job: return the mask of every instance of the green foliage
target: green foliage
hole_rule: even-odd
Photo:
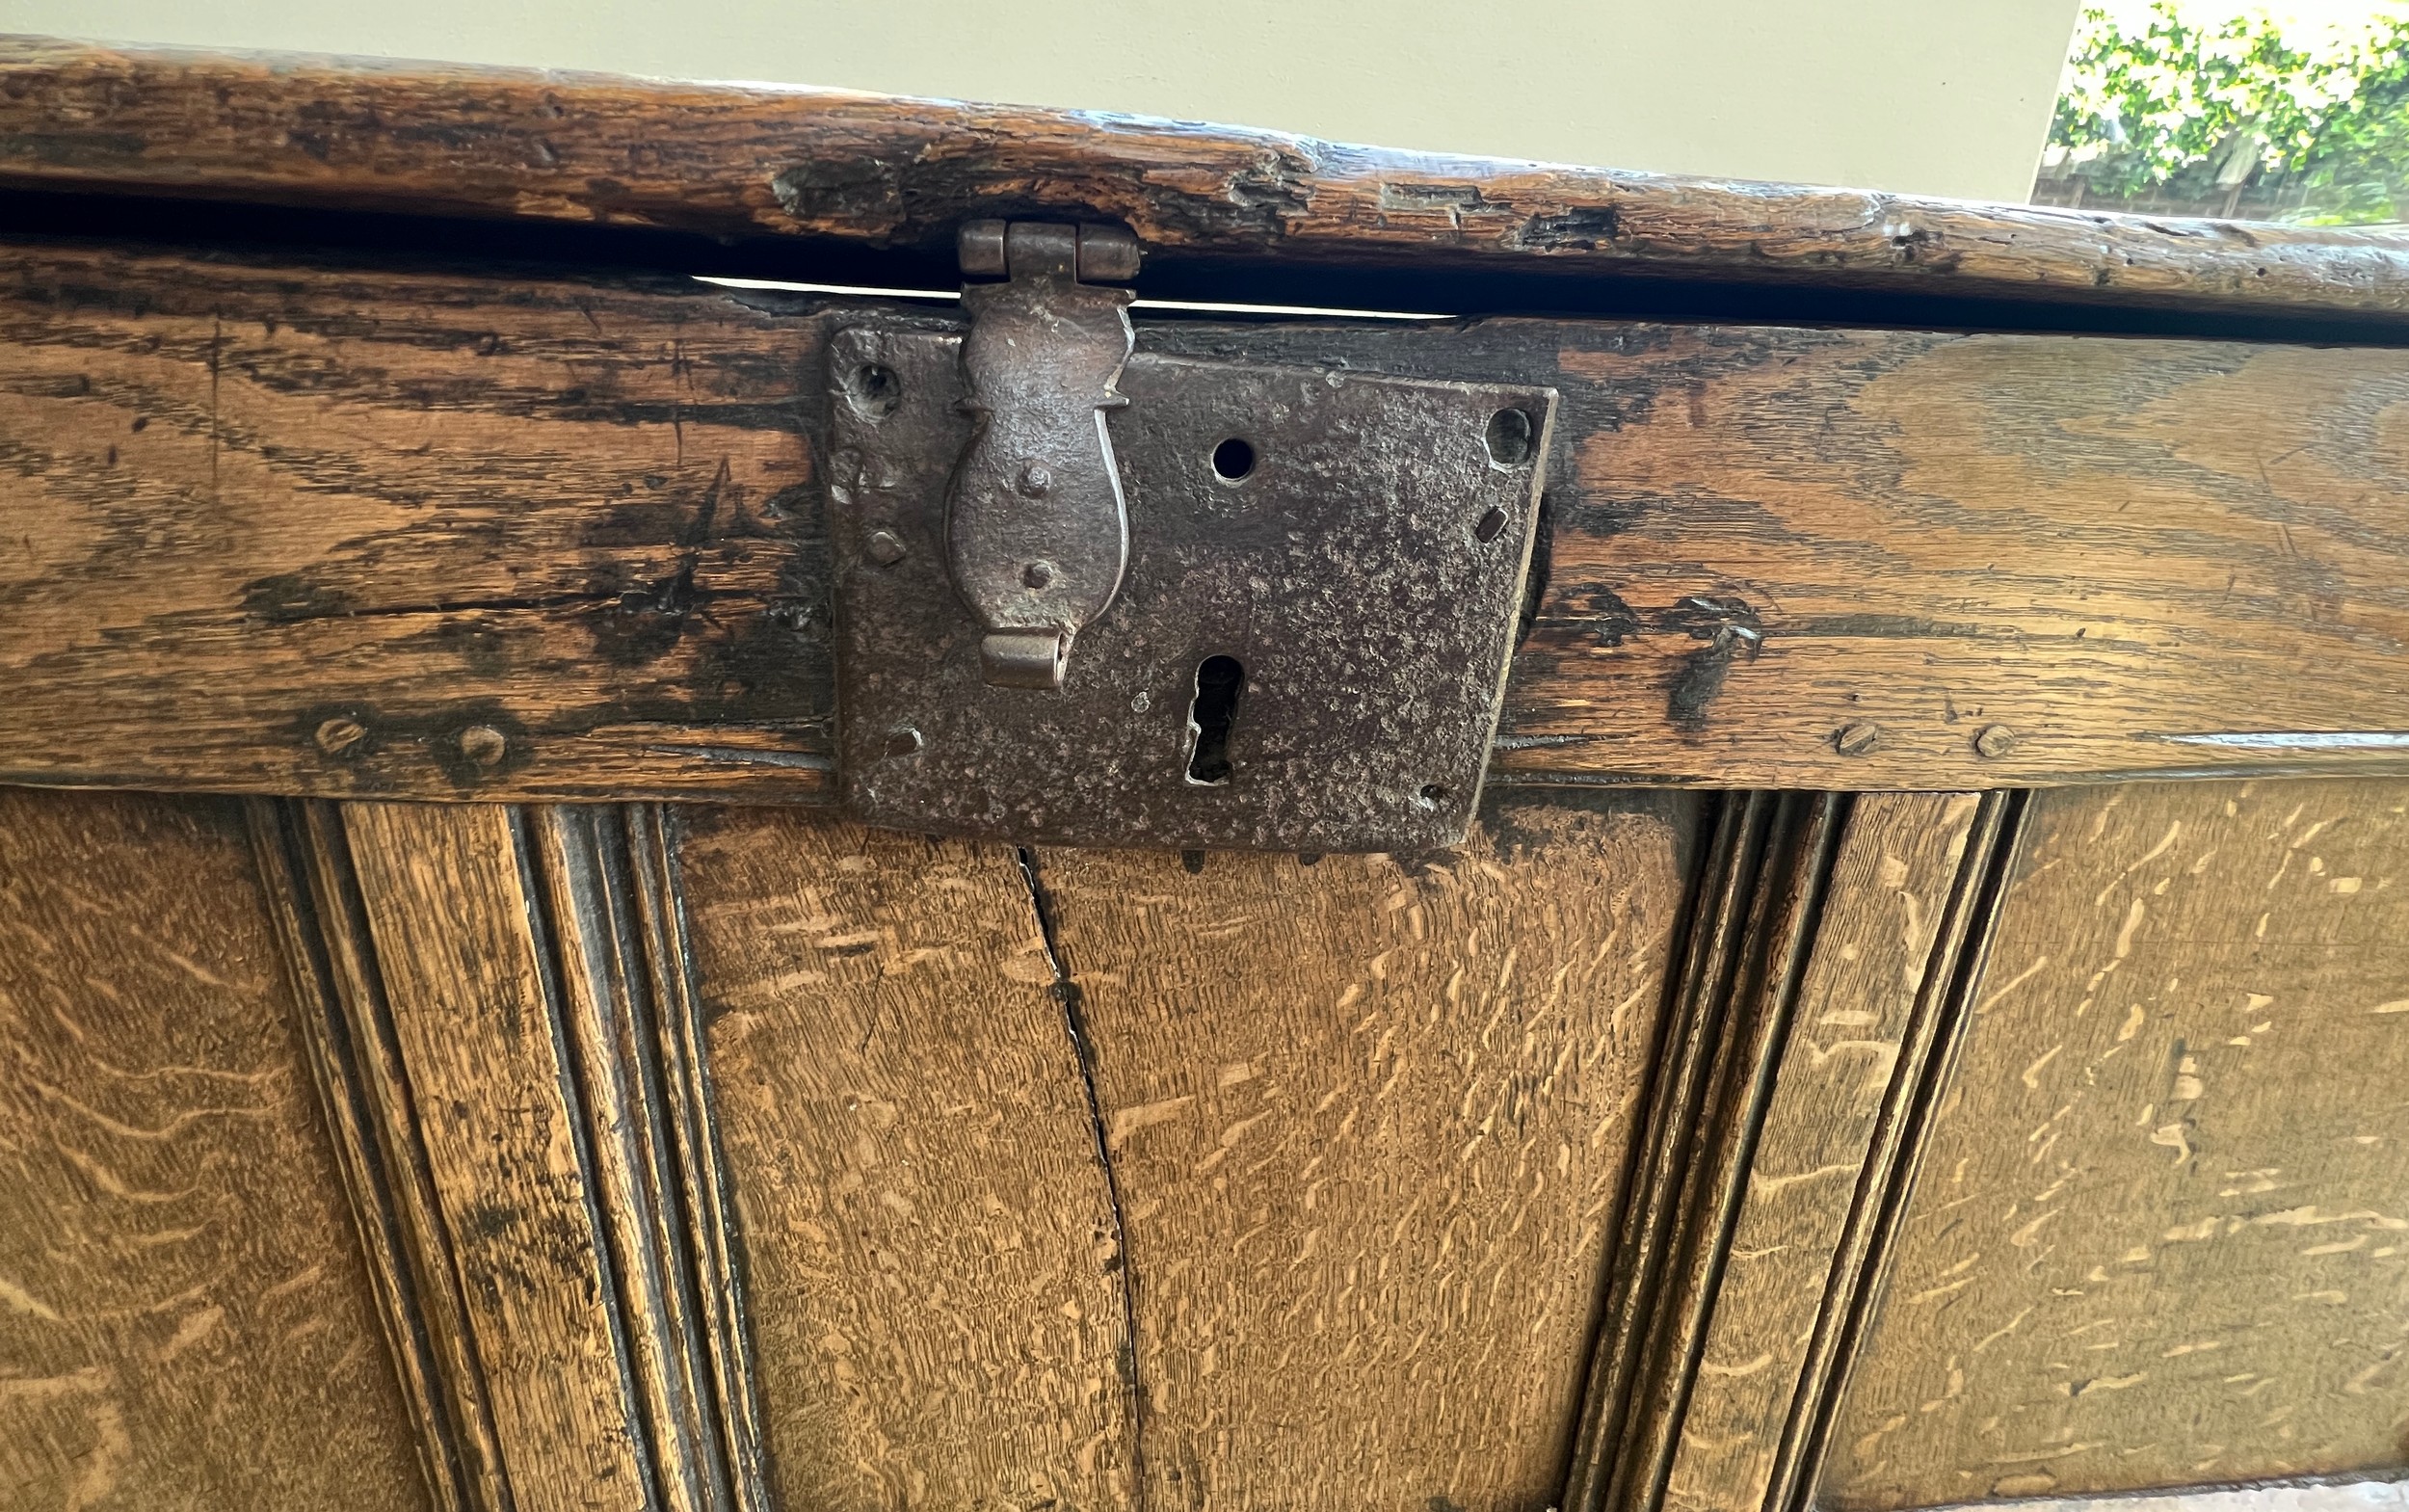
[[[2153,194],[2175,200],[2231,199],[2246,185],[2296,189],[2302,205],[2287,217],[2324,225],[2409,220],[2409,16],[2376,16],[2359,37],[2318,47],[2297,45],[2264,15],[2236,17],[2214,26],[2186,25],[2168,0],[2156,0],[2145,26],[2129,34],[2105,11],[2084,11],[2053,122],[2044,178],[2080,177],[2090,198],[2111,199]]]

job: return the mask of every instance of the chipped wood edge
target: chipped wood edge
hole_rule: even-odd
[[[1067,213],[1125,221],[1151,250],[1211,263],[1700,280],[2220,313],[2359,317],[2391,332],[2409,324],[2409,252],[2368,232],[1928,199],[1872,191],[1708,179],[1334,144],[1279,132],[1073,111],[917,99],[812,88],[687,83],[607,74],[283,53],[106,46],[33,35],[0,39],[0,186],[641,228],[723,238],[800,237],[944,256],[961,221],[1002,213]],[[674,162],[635,150],[668,137],[689,144]]]

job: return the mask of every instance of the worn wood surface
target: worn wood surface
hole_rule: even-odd
[[[759,315],[733,301],[598,283],[264,269],[100,251],[13,262],[0,284],[0,421],[8,481],[0,502],[8,680],[17,695],[0,764],[4,778],[351,795],[639,794],[700,789],[744,795],[762,772],[785,791],[816,782],[830,699],[824,654],[789,623],[826,590],[803,519],[817,517],[795,406],[815,330]],[[53,703],[40,688],[84,690]]]
[[[0,1505],[30,1512],[90,1508],[415,1509],[430,1505],[406,1403],[384,1347],[375,1297],[318,1107],[274,929],[236,807],[200,801],[0,791]]]
[[[1441,861],[1046,851],[1036,867],[1072,1000],[1085,1028],[1126,1241],[1147,1506],[1225,1509],[1323,1506],[1496,1512],[1553,1504],[1569,1446],[1582,1367],[1694,844],[1700,803],[1675,795],[1635,795],[1493,802],[1469,850]]]
[[[1717,1270],[1711,1314],[1700,1340],[1658,1505],[1685,1512],[1749,1512],[1782,1503],[1830,1355],[1828,1313],[1848,1292],[1864,1249],[1851,1240],[1895,1154],[1884,1145],[1938,1040],[1938,1001],[1970,922],[1970,840],[1975,868],[1985,861],[1998,817],[1973,795],[1862,795],[1851,807],[1785,1033],[1775,1044],[1774,1079],[1750,1151],[1745,1184]]]
[[[763,1512],[768,1505],[742,1320],[743,1291],[726,1246],[726,1202],[679,942],[682,931],[660,814],[648,809],[314,804],[287,817],[285,850],[304,878],[296,911],[325,942],[301,952],[331,967],[347,1048],[330,1101],[369,1109],[388,1176],[363,1207],[404,1233],[412,1265],[395,1332],[420,1335],[449,1405],[443,1421],[480,1508],[640,1507],[649,1512]]]
[[[2277,1484],[2229,1489],[2204,1489],[2166,1495],[2134,1495],[2094,1498],[2037,1499],[2021,1503],[2023,1512],[2409,1512],[2409,1482],[2349,1481],[2334,1483]]]
[[[2399,1092],[2409,1017],[2402,858],[2409,853],[2409,787],[2395,781],[2134,786],[2036,796],[1965,1042],[1901,1227],[1886,1294],[1836,1423],[1819,1505],[1843,1508],[1922,1506],[2001,1497],[2066,1496],[2319,1473],[2397,1472],[2409,1462],[2409,1168],[2400,1157],[2409,1117]]]
[[[298,1001],[297,1015],[383,1311],[387,1342],[413,1413],[429,1482],[443,1512],[488,1512],[509,1506],[508,1481],[492,1419],[490,1394],[478,1363],[463,1278],[455,1264],[424,1137],[419,1128],[338,805],[253,799],[247,806],[258,870],[278,924]]]
[[[624,1374],[647,1433],[661,1512],[767,1511],[741,1329],[741,1301],[728,1265],[713,1262],[728,1210],[718,1198],[715,1150],[701,1101],[676,1099],[666,1090],[685,1082],[689,1099],[702,1088],[695,1068],[681,1063],[694,1023],[684,961],[675,958],[674,911],[656,888],[675,886],[666,872],[647,878],[648,863],[667,862],[657,810],[554,805],[527,814],[522,842],[543,895],[539,942],[548,942],[558,965],[558,1021],[593,1173],[596,1249],[606,1249],[616,1285]]]
[[[2409,363],[2382,351],[2050,336],[1492,320],[1453,333],[1276,328],[1245,336],[1244,349],[1271,361],[1340,353],[1351,365],[1550,384],[1561,391],[1549,476],[1549,586],[1511,676],[1496,767],[1519,778],[1668,782],[1781,788],[1972,790],[2156,773],[2400,768],[2409,758],[2409,580],[2394,567],[2409,550]],[[1187,351],[1237,350],[1237,336],[1176,327],[1153,334]]]
[[[1849,1360],[1921,1150],[1928,1108],[1960,1043],[1967,986],[1986,942],[1996,879],[2021,830],[2019,794],[1752,795],[1724,797],[1690,906],[1681,975],[1650,1080],[1645,1129],[1607,1277],[1607,1291],[1563,1505],[1576,1512],[1778,1512],[1813,1503],[1799,1493],[1820,1464],[1836,1382]]]
[[[0,780],[418,798],[821,797],[831,750],[825,549],[807,438],[818,340],[837,315],[676,283],[292,266],[21,243],[0,293],[0,667],[15,696],[0,739]],[[1152,325],[1140,337],[1154,350],[1558,386],[1545,594],[1512,676],[1496,767],[1517,780],[1957,790],[2190,771],[2396,769],[2409,762],[2409,356],[2386,351],[2038,336],[1491,320],[1460,328]]]
[[[1567,1501],[1579,1512],[1652,1508],[1659,1499],[1715,1296],[1715,1281],[1748,1169],[1752,1132],[1760,1122],[1798,970],[1807,957],[1847,805],[1841,796],[1751,794],[1720,800],[1692,898],[1663,1030],[1645,1083],[1645,1105],[1628,1191],[1620,1210],[1569,1477]]]
[[[596,1184],[552,1008],[548,968],[528,923],[535,902],[521,874],[514,811],[502,807],[356,804],[343,815],[445,1231],[463,1282],[468,1322],[515,1505],[525,1508],[647,1508],[653,1490],[621,1358],[626,1349],[610,1260],[596,1234]]]
[[[894,1506],[1132,1507],[1140,1504],[1123,1245],[1095,1122],[1036,912],[1014,852],[880,833],[812,813],[728,809],[688,810],[681,858],[719,1116],[751,1288],[761,1396],[777,1487],[783,1506],[880,1512]]]
[[[2409,249],[2376,234],[1931,200],[1873,192],[1746,184],[1341,146],[1275,133],[1059,111],[900,99],[835,92],[310,57],[136,50],[13,37],[0,52],[0,185],[175,195],[285,204],[669,228],[718,237],[804,236],[948,254],[959,223],[986,215],[1046,213],[1125,221],[1155,253],[1247,267],[1283,263],[1709,279],[2202,310],[2355,316],[2387,331],[2409,323]]]

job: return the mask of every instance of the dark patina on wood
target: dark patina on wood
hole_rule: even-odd
[[[0,731],[0,774],[11,782],[353,796],[808,799],[826,794],[834,751],[828,549],[814,452],[825,332],[864,312],[670,279],[276,261],[19,241],[0,286],[0,659],[13,703]],[[1500,320],[1443,325],[1147,323],[1141,352],[1550,387],[1559,397],[1537,577],[1492,771],[1510,780],[1964,790],[2198,771],[2372,771],[2409,764],[2409,484],[2395,437],[2409,420],[2409,356],[2383,349],[1760,327]]]
[[[1707,180],[1342,146],[1263,131],[1073,112],[907,99],[850,93],[307,56],[122,49],[19,36],[0,42],[0,185],[675,230],[713,237],[805,237],[949,259],[956,228],[970,218],[1020,215],[1119,220],[1157,257],[1257,267],[1408,268],[1421,274],[1527,273],[1843,288],[2008,301],[2361,319],[2372,331],[2409,332],[2409,247],[2393,238],[2344,231],[1926,199],[1875,192]]]

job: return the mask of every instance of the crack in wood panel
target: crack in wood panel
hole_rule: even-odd
[[[1110,1156],[1125,1209],[1150,1509],[1273,1509],[1331,1505],[1501,1512],[1546,1506],[1560,1486],[1602,1264],[1704,801],[1678,793],[1495,796],[1464,852],[1420,859],[1046,850],[1037,859],[1063,968],[1079,993]]]
[[[1131,1422],[1130,1446],[1132,1479],[1141,1490],[1150,1485],[1146,1463],[1148,1393],[1139,1348],[1138,1296],[1142,1285],[1129,1250],[1126,1213],[1111,1138],[1096,1078],[1095,1039],[1084,1009],[1084,989],[1071,975],[1062,953],[1056,910],[1040,874],[1038,854],[1022,846],[1015,854],[1044,942],[1046,962],[1054,976],[1050,990],[1062,1006],[1064,1024],[1077,1067],[1112,1222],[1112,1245],[1118,1260],[1125,1345],[1124,1378],[1129,1393]]]
[[[887,1512],[898,1506],[1130,1508],[1138,1504],[1136,1421],[1124,1247],[1044,929],[1013,850],[875,831],[824,813],[695,807],[677,813],[697,987],[754,1320],[754,1345],[773,1479],[781,1505],[829,1512]]]
[[[670,955],[682,932],[661,817],[649,810],[259,804],[251,811],[260,853],[283,875],[292,958],[328,992],[321,1055],[331,1117],[350,1130],[360,1225],[407,1253],[387,1281],[388,1328],[420,1393],[427,1448],[459,1504],[487,1510],[615,1505],[675,1512],[746,1512],[766,1507],[745,1356],[741,1296],[719,1228],[716,1155],[682,962]]]

